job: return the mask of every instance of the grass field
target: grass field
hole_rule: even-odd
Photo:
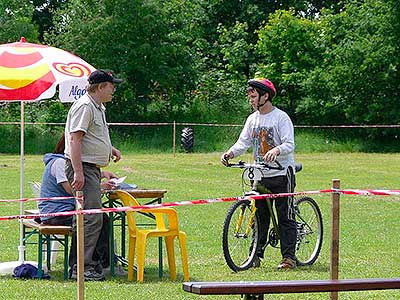
[[[281,273],[275,269],[280,259],[278,249],[267,249],[266,256],[261,268],[233,274],[224,262],[221,243],[222,226],[229,203],[177,207],[181,229],[187,233],[188,239],[189,268],[192,281],[286,280],[295,279],[329,279],[330,227],[330,194],[312,196],[320,206],[324,217],[325,239],[320,256],[315,265]],[[400,196],[341,196],[340,264],[340,278],[352,278],[399,277],[400,257],[398,253],[400,242],[399,234]],[[240,171],[222,167],[219,162],[219,153],[199,154],[180,154],[175,155],[169,154],[126,154],[119,163],[111,165],[108,169],[122,176],[128,176],[126,181],[144,188],[160,188],[168,190],[164,202],[235,196],[242,195]],[[399,189],[398,171],[400,167],[400,154],[330,153],[297,154],[296,159],[303,164],[303,171],[297,176],[297,191],[329,189],[333,178],[339,178],[343,189]],[[163,280],[158,278],[156,246],[152,241],[147,248],[145,282],[141,284],[127,282],[126,277],[108,278],[106,282],[85,283],[85,299],[213,299],[220,300],[241,298],[238,296],[198,296],[182,292],[182,271],[178,251],[177,256],[178,281],[173,282],[168,279],[168,269],[165,263]],[[52,272],[50,280],[19,280],[6,276],[0,278],[0,299],[61,299],[76,299],[76,282],[62,280],[61,256]],[[0,155],[0,199],[19,199],[19,155]],[[0,229],[0,262],[13,261],[18,258],[19,225],[17,221],[2,221]],[[26,196],[32,196],[27,182],[33,180],[40,181],[43,168],[40,155],[29,155],[25,161],[25,183]],[[349,292],[340,294],[338,299],[400,299],[400,291]],[[266,295],[264,299],[330,299],[327,293],[303,295]],[[19,203],[0,203],[1,215],[13,215],[19,212]],[[27,250],[27,260],[37,260],[36,248],[30,246]],[[34,208],[36,203],[25,203],[26,208]],[[244,160],[249,160],[250,156],[243,156]]]

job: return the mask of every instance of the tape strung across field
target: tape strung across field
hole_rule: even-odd
[[[0,203],[3,202],[19,202],[36,201],[41,201],[52,200],[52,201],[56,200],[60,200],[75,199],[76,197],[71,196],[69,197],[61,197],[43,198],[31,198],[13,199],[9,199],[1,200],[0,198]]]
[[[259,200],[267,198],[275,198],[293,196],[318,194],[327,193],[338,193],[346,195],[377,195],[381,196],[400,195],[400,190],[374,190],[368,189],[364,190],[360,189],[347,189],[343,190],[339,189],[324,189],[326,190],[309,191],[289,193],[255,195],[238,197],[217,198],[196,200],[173,202],[138,206],[110,208],[92,209],[77,211],[60,212],[56,213],[38,214],[23,215],[3,216],[0,217],[0,221],[16,219],[31,219],[43,217],[69,216],[79,214],[115,213],[129,211],[140,211],[150,209],[165,207],[172,207],[205,204],[228,202],[250,199]],[[70,199],[75,197],[57,197],[53,198],[29,198],[6,200],[0,200],[0,202],[42,201],[51,200],[55,200]]]

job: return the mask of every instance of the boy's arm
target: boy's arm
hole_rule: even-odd
[[[252,124],[251,126],[252,115],[248,117],[248,118],[237,141],[236,142],[226,153],[231,153],[231,158],[236,157],[242,154],[249,148],[252,146],[252,135],[251,137],[252,131]]]
[[[280,133],[280,138],[282,143],[276,147],[279,151],[279,154],[285,155],[290,153],[294,151],[295,147],[294,138],[294,129],[293,124],[289,116],[286,116],[282,121],[280,125],[279,131]]]

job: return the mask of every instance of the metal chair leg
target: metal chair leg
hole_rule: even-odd
[[[43,236],[39,231],[38,234],[38,277],[39,279],[42,278],[43,274]]]

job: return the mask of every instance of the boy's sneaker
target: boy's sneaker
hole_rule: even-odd
[[[100,273],[97,273],[94,269],[90,269],[86,271],[84,271],[84,280],[87,281],[101,281],[105,280],[105,278],[104,274]],[[70,278],[73,279],[77,279],[77,273],[75,269],[72,273]]]
[[[283,270],[292,269],[296,268],[296,261],[290,258],[284,258],[278,266],[278,270]]]

